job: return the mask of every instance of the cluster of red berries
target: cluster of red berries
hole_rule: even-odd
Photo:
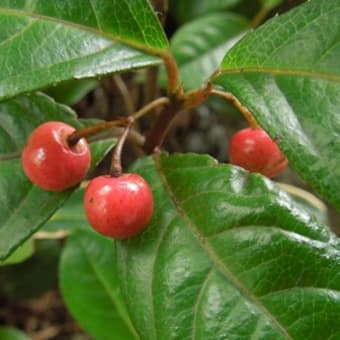
[[[144,230],[151,218],[153,210],[153,198],[151,190],[147,182],[137,174],[120,174],[116,176],[110,175],[96,177],[89,182],[84,197],[84,208],[89,222],[95,230],[104,235],[120,239],[132,237]],[[23,169],[30,180],[38,186],[48,191],[62,191],[78,184],[86,175],[90,165],[91,155],[88,143],[82,138],[71,144],[67,138],[76,130],[66,123],[52,121],[42,124],[33,131],[22,154]],[[252,172],[257,172],[269,177],[274,177],[284,170],[287,165],[287,159],[280,151],[276,143],[270,138],[266,132],[258,128],[247,128],[238,132],[232,137],[229,148],[230,163],[240,166]]]
[[[95,230],[104,235],[120,239],[128,238],[136,235],[145,229],[151,218],[153,210],[153,198],[151,190],[147,182],[137,174],[124,174],[116,177],[110,175],[96,177],[89,182],[84,197],[84,208],[89,222]],[[61,122],[52,121],[44,123],[35,129],[29,138],[27,144],[22,153],[22,163],[24,171],[29,179],[38,186],[49,191],[63,191],[76,185],[85,177],[90,166],[91,156],[89,145],[83,137],[72,146],[68,141],[68,137],[76,130],[69,125]]]

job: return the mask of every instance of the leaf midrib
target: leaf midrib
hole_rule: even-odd
[[[221,269],[221,273],[227,278],[230,283],[234,285],[244,297],[258,308],[277,328],[282,335],[287,339],[293,339],[283,326],[279,322],[263,305],[258,298],[254,295],[242,284],[226,266],[218,257],[212,246],[210,245],[209,240],[205,238],[205,242],[202,242],[202,235],[200,235],[199,231],[182,209],[179,204],[173,191],[172,190],[170,185],[166,178],[165,174],[163,170],[160,158],[156,156],[154,158],[154,162],[157,170],[159,174],[160,179],[165,189],[168,193],[171,200],[175,208],[178,212],[179,216],[182,216],[186,223],[186,224],[190,229],[200,245],[204,249],[215,266]]]
[[[16,15],[15,16],[42,20],[43,21],[53,22],[55,23],[89,32],[93,34],[98,35],[113,41],[119,42],[123,44],[145,52],[151,55],[162,57],[167,53],[168,49],[164,49],[152,47],[146,45],[138,42],[122,38],[122,37],[117,35],[99,30],[89,26],[86,26],[59,18],[52,17],[40,14],[29,12],[22,10],[17,10],[5,8],[0,8],[0,14]]]

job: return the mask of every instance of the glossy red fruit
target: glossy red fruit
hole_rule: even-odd
[[[286,157],[282,154],[277,145],[264,130],[260,129],[246,128],[236,133],[232,138],[229,145],[229,155],[230,163],[244,168],[251,172],[257,172],[269,177],[274,177],[283,171],[286,167],[288,163]]]
[[[71,126],[62,122],[52,121],[41,124],[35,129],[30,136],[22,154],[22,164],[24,171],[27,176],[33,183],[42,188],[49,191],[62,191],[75,185],[81,181],[85,177],[90,165],[91,156],[89,146],[85,139],[80,139],[77,144],[71,147],[67,143],[67,138],[75,129]]]
[[[91,180],[85,192],[84,199],[84,208],[89,222],[96,231],[104,235],[119,239],[129,238],[136,235],[145,229],[152,216],[153,210],[153,199],[152,192],[148,184],[142,177],[137,174],[124,174],[118,177],[106,176],[100,176]]]

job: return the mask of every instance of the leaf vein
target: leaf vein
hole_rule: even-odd
[[[180,216],[182,216],[188,226],[197,240],[197,241],[206,252],[216,267],[220,268],[222,273],[228,281],[232,283],[239,291],[242,295],[258,308],[271,322],[272,324],[276,326],[280,333],[288,339],[292,340],[292,338],[284,327],[280,323],[270,311],[265,307],[255,295],[251,293],[247,287],[227,268],[226,264],[219,259],[215,251],[209,242],[202,242],[202,236],[199,231],[196,225],[193,223],[180,206],[162,168],[162,165],[159,157],[155,157],[154,159],[156,167],[159,173],[161,181],[163,182],[165,190],[167,191],[174,205]]]

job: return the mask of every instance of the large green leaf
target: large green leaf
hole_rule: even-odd
[[[0,160],[0,259],[4,259],[43,224],[66,199],[72,193],[73,189],[57,193],[53,193],[42,190],[32,184],[25,176],[22,170],[20,159],[14,158],[7,160]],[[38,125],[47,120],[55,120],[64,121],[74,126],[81,126],[73,112],[65,106],[56,103],[45,95],[39,94],[26,97],[19,97],[15,99],[6,101],[0,104],[0,149],[1,157],[10,153],[20,152],[30,132]],[[92,163],[92,168],[97,164],[113,145],[114,141],[108,140],[91,143]]]
[[[338,117],[340,108],[340,34],[340,2],[333,0],[318,0],[307,2],[282,16],[273,18],[257,30],[249,34],[230,50],[223,61],[220,70],[220,75],[213,81],[235,94],[243,104],[249,108],[263,128],[267,130],[272,137],[278,140],[280,146],[289,159],[291,166],[319,193],[340,207],[340,164],[339,121]]]
[[[241,38],[249,26],[247,20],[237,15],[230,13],[214,13],[202,17],[185,25],[176,32],[171,41],[171,49],[180,67],[180,75],[186,89],[191,89],[200,87],[205,80],[214,72],[222,60],[227,50]]]
[[[297,207],[288,194],[278,188],[274,183],[258,174],[252,174],[227,164],[219,165],[211,157],[195,155],[162,155],[157,157],[139,161],[132,170],[141,173],[152,186],[155,200],[155,212],[148,229],[138,237],[117,243],[119,275],[123,294],[136,329],[142,339],[291,339],[337,339],[340,335],[340,325],[338,321],[340,310],[340,250],[339,243],[325,225],[321,224],[301,206]]]
[[[97,339],[122,339],[126,340],[139,338],[132,324],[121,296],[119,285],[119,279],[115,263],[116,258],[115,245],[112,240],[91,231],[81,230],[76,230],[69,239],[62,255],[60,266],[60,283],[63,296],[68,307],[81,325],[92,335]]]
[[[124,0],[58,1],[0,0],[0,65],[2,65],[2,76],[0,82],[0,99],[41,88],[67,79],[96,77],[107,74],[155,64],[159,62],[157,58],[143,54],[134,48],[140,49],[150,55],[161,55],[169,46],[161,25],[147,0]]]

